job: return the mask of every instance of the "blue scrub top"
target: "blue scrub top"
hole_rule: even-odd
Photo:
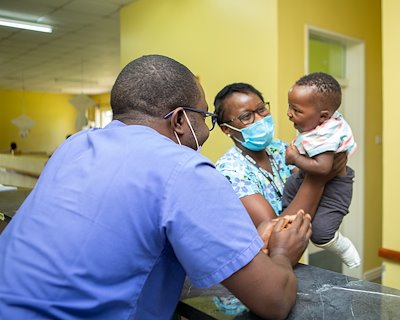
[[[103,129],[93,129],[81,132],[68,139],[51,157],[34,189],[0,237],[0,319],[29,319],[40,318],[87,319],[168,319],[175,309],[186,273],[195,286],[206,287],[220,282],[251,261],[261,248],[262,242],[248,215],[226,178],[217,171],[210,161],[192,149],[179,145],[150,128],[143,126],[127,126],[117,120]]]

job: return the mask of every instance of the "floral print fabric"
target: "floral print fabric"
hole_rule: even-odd
[[[216,163],[216,168],[228,179],[239,198],[253,194],[260,193],[270,204],[278,216],[282,210],[281,196],[283,193],[284,183],[291,174],[291,170],[295,167],[286,165],[285,160],[285,152],[287,144],[275,138],[266,149],[270,157],[273,174],[265,170],[254,165],[244,157],[239,148],[235,146],[231,147]],[[274,182],[275,186],[268,179],[267,176]],[[275,189],[275,187],[279,190],[279,194]]]

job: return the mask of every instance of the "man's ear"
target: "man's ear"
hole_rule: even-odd
[[[176,108],[172,114],[170,119],[172,129],[178,134],[182,134],[184,133],[183,124],[185,120],[185,118],[183,112],[183,108]]]
[[[330,118],[330,112],[327,110],[322,110],[320,113],[319,125],[321,124]]]

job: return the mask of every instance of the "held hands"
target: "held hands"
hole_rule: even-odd
[[[283,220],[283,221],[280,227],[280,231],[285,228],[289,227],[289,225],[293,222],[296,217],[296,215],[287,215],[279,217],[278,217],[269,221],[265,221],[261,222],[257,228],[258,232],[260,236],[264,242],[264,246],[261,250],[263,253],[268,254],[268,247],[269,239],[278,221]]]
[[[311,217],[309,214],[305,214],[303,210],[299,210],[296,215],[289,215],[277,218],[267,222],[262,222],[257,229],[261,237],[264,241],[262,252],[267,253],[272,257],[276,255],[285,255],[290,261],[293,266],[297,263],[307,246],[311,233]]]
[[[286,149],[285,157],[286,161],[286,165],[287,164],[295,165],[296,159],[301,155],[298,150],[296,146],[292,145],[289,145]]]

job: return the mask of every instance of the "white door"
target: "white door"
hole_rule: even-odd
[[[332,75],[338,80],[342,87],[342,104],[339,110],[343,115],[352,128],[358,147],[357,152],[349,160],[348,165],[352,167],[355,171],[355,179],[353,187],[353,198],[349,213],[344,219],[340,231],[346,236],[352,240],[363,260],[364,191],[364,79],[364,45],[362,41],[338,34],[310,26],[306,27],[306,72],[323,71]],[[363,262],[361,266],[355,269],[348,269],[343,263],[342,268],[342,273],[361,279],[363,274]],[[309,255],[313,254],[321,250],[310,244],[308,249]],[[318,63],[321,67],[328,68],[328,70],[311,70],[318,67]],[[318,43],[320,43],[322,49],[316,54],[313,50],[318,49]],[[319,62],[313,60],[320,59]]]

